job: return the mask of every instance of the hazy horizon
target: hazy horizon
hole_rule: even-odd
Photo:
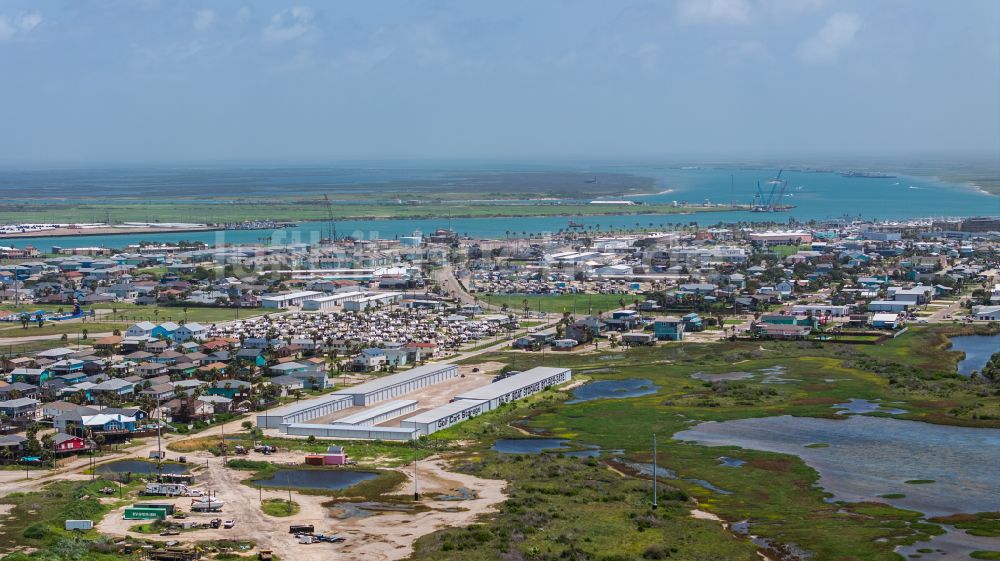
[[[663,3],[550,0],[502,3],[397,1],[377,6],[301,1],[271,3],[101,0],[74,2],[9,0],[0,3],[0,70],[7,85],[0,93],[5,115],[0,143],[0,166],[196,165],[342,165],[346,162],[435,161],[525,162],[800,162],[940,158],[992,163],[1000,162],[1000,2],[769,0],[681,0]]]

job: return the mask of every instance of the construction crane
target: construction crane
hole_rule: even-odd
[[[759,181],[757,184],[757,190],[755,194],[751,210],[755,212],[772,212],[790,210],[791,206],[782,204],[787,188],[787,181],[781,178],[784,169],[781,169],[776,176],[766,183],[771,187],[766,197]]]
[[[333,207],[327,194],[323,194],[325,206],[327,211],[327,215],[329,231],[329,235],[327,239],[332,242],[336,240],[336,229],[334,219]]]

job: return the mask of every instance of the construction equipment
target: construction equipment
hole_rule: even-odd
[[[329,231],[329,235],[327,239],[331,242],[336,242],[336,228],[334,220],[333,206],[327,194],[324,193],[323,197],[325,206],[326,207]]]
[[[781,168],[776,176],[766,183],[770,186],[770,190],[766,196],[758,180],[757,184],[757,188],[751,204],[751,211],[756,212],[777,212],[791,210],[794,206],[782,204],[787,188],[787,181],[780,178],[784,170]]]

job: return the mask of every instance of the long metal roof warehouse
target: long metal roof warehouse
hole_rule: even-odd
[[[263,411],[257,415],[257,426],[261,428],[280,428],[282,424],[299,423],[352,407],[354,403],[354,396],[342,394],[328,394],[316,398],[289,404],[270,410]]]
[[[488,402],[488,410],[494,409],[505,403],[526,397],[543,390],[551,386],[560,384],[570,380],[573,372],[568,368],[536,367],[519,374],[514,375],[499,381],[456,396],[455,400],[479,400]]]
[[[404,395],[426,386],[432,385],[458,376],[458,366],[451,364],[428,364],[402,372],[382,377],[370,382],[339,390],[337,394],[354,396],[354,405],[362,406]]]
[[[481,400],[459,399],[450,403],[419,413],[400,422],[400,427],[408,427],[417,429],[421,435],[428,435],[472,418],[488,411],[488,403]]]
[[[367,426],[376,425],[412,412],[416,411],[417,405],[417,401],[413,400],[400,400],[389,402],[372,407],[342,418],[336,419],[334,423],[358,426]]]
[[[350,425],[333,423],[335,424],[289,424],[283,429],[288,435],[325,437],[330,438],[346,438],[372,440],[413,440],[419,436],[419,432],[415,428],[403,427],[386,427]]]

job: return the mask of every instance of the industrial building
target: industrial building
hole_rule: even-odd
[[[416,429],[407,427],[393,427],[359,426],[336,423],[332,424],[290,424],[285,426],[284,430],[288,435],[303,436],[313,436],[327,438],[343,438],[373,440],[385,440],[406,441],[415,439],[420,435]]]
[[[402,298],[402,293],[394,292],[387,292],[374,294],[353,300],[344,302],[344,309],[348,311],[364,311],[374,307],[387,306],[399,302]]]
[[[260,299],[262,308],[277,309],[283,309],[288,307],[301,305],[305,300],[323,296],[324,293],[313,291],[300,291],[277,295],[265,296]]]
[[[406,441],[430,434],[497,408],[506,403],[532,395],[549,387],[569,381],[573,373],[567,368],[537,367],[454,397],[450,403],[422,412],[400,421],[398,427],[377,426],[415,412],[419,406],[417,400],[394,400],[372,407],[367,406],[416,391],[427,386],[447,381],[458,376],[458,366],[450,364],[430,364],[341,390],[337,393],[283,406],[257,416],[257,425],[262,428],[275,428],[288,435],[354,439]],[[328,423],[311,423],[307,421],[352,407],[365,407],[365,409]]]
[[[357,300],[366,296],[367,293],[360,291],[352,291],[328,295],[324,295],[303,300],[302,305],[302,310],[307,311],[328,311],[335,310],[338,306],[342,306],[345,302]]]
[[[479,400],[460,399],[450,403],[420,413],[400,422],[400,426],[417,429],[421,435],[428,435],[477,416],[488,411],[488,402]]]
[[[560,384],[569,381],[573,375],[569,368],[541,367],[536,367],[519,374],[514,375],[480,388],[456,396],[454,400],[473,400],[486,402],[487,410],[493,410],[508,402],[523,398],[543,390],[551,386]]]
[[[352,396],[354,400],[353,405],[358,406],[366,406],[371,404],[407,394],[421,388],[441,382],[458,376],[458,366],[451,364],[430,364],[384,377],[340,391],[339,394]]]
[[[417,401],[413,400],[401,400],[388,402],[336,420],[336,424],[342,424],[358,426],[366,426],[377,425],[398,417],[414,412],[417,407]]]
[[[288,404],[269,411],[265,411],[257,415],[257,426],[261,428],[279,428],[284,424],[299,423],[334,413],[334,412],[349,408],[354,405],[354,397],[350,395],[338,394],[329,394],[312,399]]]

